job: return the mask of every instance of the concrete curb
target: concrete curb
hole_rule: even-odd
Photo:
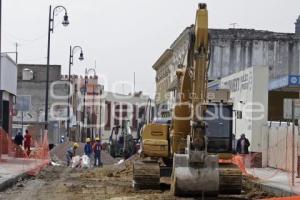
[[[11,187],[16,184],[19,180],[20,179],[28,179],[30,177],[26,172],[24,173],[23,173],[14,177],[13,177],[9,179],[8,179],[0,184],[0,192],[1,192]]]
[[[13,186],[21,179],[27,179],[31,177],[35,176],[39,173],[35,174],[33,174],[32,171],[38,169],[39,169],[39,171],[43,170],[45,167],[49,165],[49,161],[46,162],[34,168],[20,174],[15,176],[15,177],[10,178],[1,183],[0,184],[0,192],[1,192]]]
[[[251,183],[252,181],[253,186],[261,189],[262,190],[272,194],[278,197],[287,197],[292,196],[299,195],[291,190],[287,190],[287,189],[280,188],[270,185],[266,183],[262,183],[256,180],[252,180]]]

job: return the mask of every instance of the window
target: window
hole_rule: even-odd
[[[127,110],[127,106],[126,104],[118,103],[116,105],[115,103],[115,108],[114,115],[115,113],[114,120],[114,125],[117,126],[122,126],[124,123],[126,119],[127,121],[128,115]]]
[[[22,80],[33,80],[34,76],[33,77],[34,74],[32,70],[27,68],[25,68],[24,70],[23,68],[22,75]]]

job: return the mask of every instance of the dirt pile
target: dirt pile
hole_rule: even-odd
[[[75,143],[71,142],[64,142],[66,143],[59,144],[53,148],[50,152],[50,153],[52,160],[56,162],[61,161],[65,161],[66,159],[66,152],[69,147],[73,147],[71,146]],[[108,165],[113,164],[118,162],[117,160],[110,156],[108,152],[103,150],[101,153],[101,158],[102,162],[104,165]],[[77,143],[79,144],[79,148],[76,150],[76,154],[79,155],[83,155],[84,153],[84,143]]]
[[[133,155],[129,158],[127,159],[123,162],[119,164],[114,165],[113,170],[114,171],[112,175],[116,177],[120,177],[123,176],[128,177],[130,176],[131,178],[133,171],[133,162],[139,159],[139,155],[138,154],[134,154],[136,155]]]
[[[258,179],[252,176],[243,176],[242,185],[242,189],[245,194],[246,198],[249,199],[264,199],[274,197],[274,195],[264,191],[260,189],[259,185],[255,184],[255,183]]]
[[[112,165],[108,165],[104,166],[101,168],[95,169],[95,167],[92,171],[88,171],[84,173],[83,173],[81,177],[84,178],[96,177],[101,178],[105,177],[112,178],[120,178],[131,179],[133,170],[133,162],[138,159],[139,159],[139,156],[137,154],[130,157],[130,158],[122,162],[116,163]]]
[[[118,162],[118,160],[112,157],[107,151],[103,150],[101,153],[101,159],[103,164],[105,165],[109,165],[114,164]]]

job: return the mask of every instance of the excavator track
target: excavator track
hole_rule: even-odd
[[[235,165],[231,163],[224,164],[220,164],[219,162],[219,174],[220,178],[219,183],[220,184],[219,189],[219,193],[222,194],[241,194],[242,186],[242,173],[238,166]]]
[[[160,167],[158,162],[156,161],[137,161],[133,163],[133,186],[135,190],[158,189],[160,189]]]

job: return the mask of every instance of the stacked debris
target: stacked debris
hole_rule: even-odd
[[[102,175],[109,177],[123,177],[125,178],[132,177],[133,167],[133,162],[139,159],[139,155],[138,154],[134,154],[136,155],[133,155],[129,158],[125,160],[121,160],[117,163],[101,170],[98,172]]]

